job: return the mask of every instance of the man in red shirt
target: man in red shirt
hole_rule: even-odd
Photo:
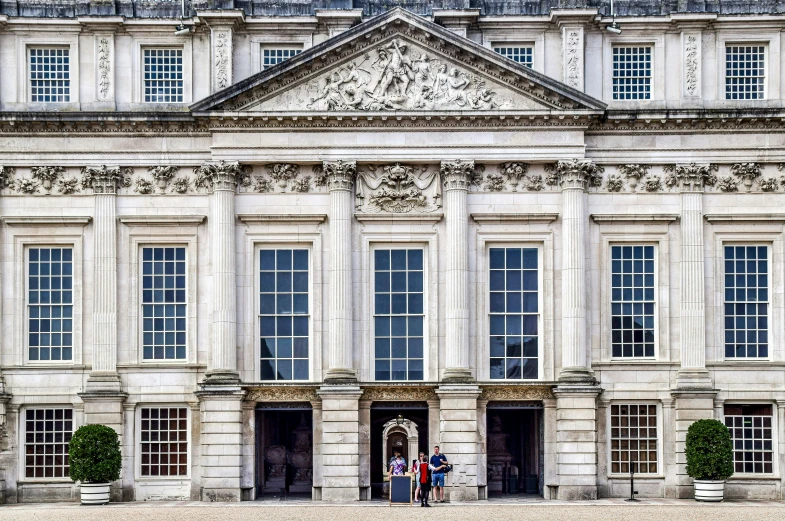
[[[427,455],[421,453],[419,463],[419,478],[421,507],[431,507],[428,503],[432,477],[429,467],[429,459]]]

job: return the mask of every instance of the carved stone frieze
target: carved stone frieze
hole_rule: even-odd
[[[234,191],[240,183],[250,178],[247,169],[237,162],[227,162],[222,160],[216,163],[214,162],[206,162],[200,166],[194,168],[195,177],[194,182],[194,188],[202,188],[210,192],[217,190],[225,190]]]
[[[357,170],[357,166],[356,161],[347,161],[339,160],[337,161],[325,161],[323,164],[323,170],[326,177],[328,187],[330,191],[351,191],[355,181]]]
[[[363,389],[362,400],[381,401],[423,401],[439,399],[435,391],[435,387],[413,386],[381,386],[379,387],[367,387]]]
[[[31,167],[31,174],[33,178],[38,180],[46,192],[50,193],[55,183],[63,176],[64,168],[60,166],[43,166],[39,167]]]
[[[15,174],[15,167],[0,166],[0,189],[8,187],[12,187],[14,182],[12,178]]]
[[[628,180],[628,185],[631,191],[636,191],[639,181],[649,173],[650,165],[628,164],[617,166],[618,173]]]
[[[108,167],[104,165],[98,166],[85,166],[82,170],[82,184],[83,188],[91,188],[95,194],[116,194],[119,187],[129,187],[131,184],[131,179],[132,169],[128,168],[112,167]]]
[[[597,187],[602,185],[602,175],[604,168],[590,161],[573,159],[574,160],[559,161],[554,165],[546,165],[545,168],[548,175],[546,182],[551,185],[559,184],[562,189],[586,189],[590,187]]]
[[[254,175],[252,181],[249,177],[249,186],[252,190],[263,193],[272,192],[277,185],[279,191],[283,193],[287,191],[297,193],[305,193],[310,192],[313,187],[312,176],[302,174],[300,165],[289,163],[276,163],[265,165],[265,174]]]
[[[482,184],[482,188],[488,191],[495,192],[500,192],[509,189],[513,192],[517,192],[519,187],[534,191],[542,190],[541,177],[528,179],[527,175],[529,168],[528,164],[520,162],[501,163],[496,171],[487,173]]]
[[[389,213],[432,212],[441,208],[442,204],[441,200],[442,196],[438,170],[431,170],[426,166],[413,166],[397,164],[380,167],[369,165],[358,171],[356,186],[356,211],[373,213],[384,212]]]
[[[247,393],[245,399],[249,401],[261,402],[264,401],[313,401],[318,399],[316,392],[316,388],[312,387],[268,387],[250,388]]]
[[[702,191],[705,186],[714,186],[717,182],[717,177],[715,173],[718,171],[718,166],[713,164],[701,164],[691,163],[687,165],[668,165],[664,167],[666,174],[665,182],[666,186],[671,187],[680,186],[682,191]]]
[[[742,183],[745,187],[747,192],[750,192],[754,182],[762,175],[762,167],[756,163],[739,163],[731,165],[731,173],[741,179]]]
[[[149,180],[141,177],[137,177],[135,181],[134,191],[142,195],[147,195],[152,194],[155,190],[155,185]]]
[[[215,55],[214,60],[215,84],[218,89],[227,88],[230,84],[230,56],[229,58],[231,35],[225,31],[217,31],[215,34]]]
[[[564,82],[572,88],[582,89],[582,60],[583,54],[581,32],[576,29],[566,29],[564,36],[565,45],[564,68]]]
[[[695,96],[697,92],[699,68],[698,35],[687,35],[685,39],[685,48],[684,52],[685,68],[685,88],[687,96]]]
[[[166,166],[158,166],[150,167],[148,171],[158,187],[160,191],[165,191],[170,181],[179,171],[179,167],[168,165]]]
[[[454,161],[442,161],[441,166],[441,175],[445,190],[467,190],[471,184],[476,183],[476,175],[475,164],[473,160],[468,161],[462,160],[456,160]]]
[[[111,52],[112,43],[111,36],[107,35],[97,36],[97,52],[98,60],[97,64],[98,74],[98,100],[103,101],[111,100],[112,68],[112,59]]]
[[[504,385],[500,386],[487,386],[483,387],[479,398],[487,400],[538,400],[554,398],[552,388],[547,386],[533,385]]]

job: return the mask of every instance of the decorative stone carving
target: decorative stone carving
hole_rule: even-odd
[[[604,168],[587,160],[575,160],[559,161],[554,165],[546,165],[545,169],[548,174],[546,182],[551,185],[558,183],[562,189],[569,188],[580,188],[585,190],[590,187],[599,187],[602,183],[602,175]]]
[[[745,187],[747,192],[750,192],[754,181],[762,175],[762,167],[756,163],[738,163],[731,166],[731,173],[737,177],[741,178],[742,182]]]
[[[661,190],[663,186],[662,181],[660,177],[649,174],[645,178],[643,184],[644,189],[648,192],[656,192]]]
[[[70,177],[72,178],[60,179],[58,183],[59,189],[61,194],[68,195],[75,193],[80,191],[80,180],[75,177]]]
[[[85,166],[82,170],[82,187],[86,189],[91,187],[95,194],[115,194],[118,188],[131,186],[131,175],[133,171],[131,168],[109,167],[103,165],[99,166]]]
[[[242,180],[249,176],[248,170],[237,162],[226,162],[222,160],[216,163],[207,162],[200,166],[194,168],[195,177],[194,182],[194,188],[203,188],[209,192],[216,190],[235,190]]]
[[[723,192],[736,192],[738,189],[738,181],[731,176],[727,175],[721,177],[717,183],[717,187]]]
[[[253,176],[253,181],[249,180],[249,186],[253,185],[255,191],[264,193],[272,191],[274,186],[278,186],[280,192],[285,193],[288,187],[290,192],[297,192],[302,193],[309,192],[312,187],[311,176],[303,176],[299,165],[290,163],[276,163],[265,166],[266,174]]]
[[[622,178],[618,175],[614,174],[610,174],[606,181],[606,187],[609,192],[620,192],[624,186],[624,182]]]
[[[718,170],[718,166],[713,164],[701,164],[691,163],[687,165],[667,165],[663,168],[666,173],[665,183],[667,187],[672,188],[681,185],[681,189],[685,191],[702,191],[704,186],[714,186],[717,182],[717,178],[715,174]]]
[[[373,212],[406,213],[415,211],[420,212],[432,212],[441,208],[441,187],[438,181],[439,170],[428,172],[428,166],[413,167],[397,163],[382,167],[380,174],[378,167],[374,165],[368,165],[365,170],[358,171],[356,187],[356,206],[358,211]]]
[[[347,161],[340,160],[336,161],[324,161],[323,168],[330,191],[339,190],[343,190],[350,191],[354,183],[357,170],[357,166],[355,161]]]
[[[135,182],[134,191],[140,194],[144,195],[148,195],[153,193],[155,189],[154,184],[150,181],[144,178],[138,177]]]
[[[274,402],[279,401],[283,402],[290,401],[306,401],[310,402],[317,399],[316,388],[310,387],[269,387],[253,388],[249,389],[245,399],[252,402]]]
[[[221,89],[228,87],[230,83],[229,78],[229,33],[222,31],[216,32],[215,45],[215,80],[217,88]]]
[[[441,166],[441,175],[445,190],[458,189],[467,190],[472,183],[476,184],[475,179],[476,174],[474,161],[454,160],[456,161],[442,161]]]
[[[11,178],[15,173],[15,168],[13,167],[0,166],[0,188],[13,187],[14,184]]]
[[[102,101],[107,100],[111,98],[110,94],[111,84],[111,47],[110,36],[99,36],[97,48],[98,64],[98,99]]]
[[[481,394],[479,398],[487,400],[538,400],[554,398],[551,387],[545,386],[521,385],[503,385],[501,386],[489,386],[483,387]]]
[[[302,414],[299,425],[292,434],[294,438],[292,451],[288,453],[288,460],[294,469],[294,474],[292,483],[290,486],[290,492],[311,492],[313,473],[313,454],[311,438],[311,433],[312,429],[307,426],[304,413]]]
[[[698,41],[696,35],[687,35],[685,39],[685,84],[687,96],[695,96],[697,91],[698,83]]]
[[[529,183],[526,185],[526,189],[530,191],[539,191],[543,190],[544,186],[543,179],[541,175],[534,175],[536,176],[531,176],[527,178]]]
[[[178,177],[171,181],[171,185],[172,191],[179,194],[183,194],[187,193],[190,188],[190,179],[187,177]]]
[[[635,192],[640,179],[649,174],[650,165],[627,164],[625,165],[620,165],[616,168],[622,176],[627,179],[631,191]]]
[[[16,190],[21,193],[29,194],[33,194],[38,192],[39,184],[32,179],[23,178],[16,181]]]
[[[581,35],[579,31],[574,29],[570,29],[565,32],[564,80],[567,85],[574,88],[581,89],[581,57],[582,53],[581,44]]]
[[[762,177],[758,179],[758,184],[762,192],[774,192],[778,190],[779,186],[779,180],[771,177],[767,178]]]
[[[41,167],[32,167],[31,170],[32,177],[40,182],[45,191],[49,193],[54,185],[55,182],[61,178],[64,172],[64,168],[59,166],[43,166]]]
[[[438,399],[435,391],[435,387],[409,386],[396,386],[392,387],[384,386],[385,387],[367,387],[363,389],[362,400],[379,401],[424,401]]]
[[[175,166],[156,166],[148,168],[148,171],[152,176],[158,186],[159,190],[164,191],[172,178],[179,172],[179,167]]]
[[[513,192],[517,192],[517,187],[521,180],[527,175],[529,168],[528,164],[520,162],[512,162],[510,163],[503,163],[499,165],[499,172],[507,178]]]

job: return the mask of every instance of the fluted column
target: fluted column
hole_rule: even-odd
[[[711,166],[692,165],[676,166],[676,173],[681,185],[681,266],[680,309],[681,331],[681,366],[678,376],[678,388],[711,388],[710,378],[705,366],[705,286],[704,263],[703,210],[703,191],[706,178],[712,179]]]
[[[234,202],[236,186],[242,171],[238,163],[220,162],[201,166],[197,174],[207,180],[207,185],[212,187],[211,203],[209,223],[213,285],[212,338],[208,360],[207,381],[212,382],[238,381],[237,366],[236,308],[235,239],[235,211]]]
[[[474,170],[474,161],[442,161],[441,172],[444,189],[444,207],[446,226],[446,234],[445,335],[446,360],[443,380],[449,382],[472,382],[473,378],[469,366],[469,322],[468,299],[468,219],[467,196]]]
[[[330,196],[330,242],[329,331],[328,366],[324,380],[333,383],[356,383],[356,372],[353,367],[352,344],[352,319],[353,313],[352,290],[352,225],[354,205],[353,189],[356,173],[356,162],[352,161],[324,162],[323,168],[327,177]]]
[[[586,265],[587,215],[586,188],[593,182],[600,170],[597,166],[585,161],[558,161],[556,171],[562,191],[562,366],[559,380],[581,382],[592,381],[587,352],[587,306]]]

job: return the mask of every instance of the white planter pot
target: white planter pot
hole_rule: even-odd
[[[80,487],[81,505],[95,505],[108,504],[110,497],[110,483],[81,483]]]
[[[694,482],[695,500],[699,501],[714,502],[718,502],[723,501],[724,495],[725,481],[703,481],[695,480]]]

